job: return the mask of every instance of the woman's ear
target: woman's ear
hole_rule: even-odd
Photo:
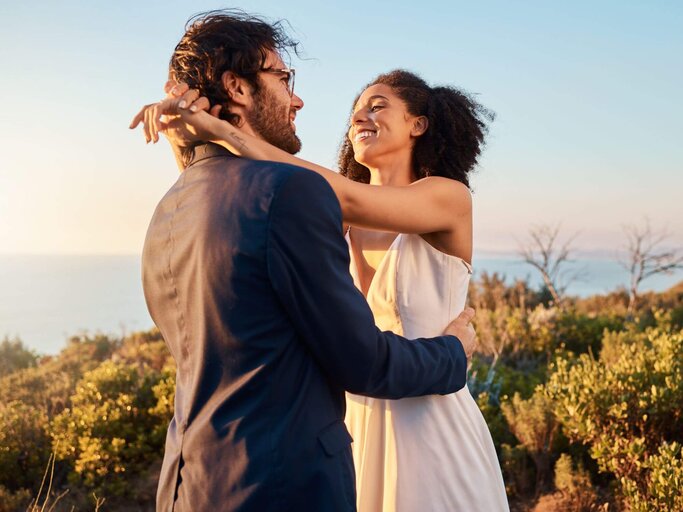
[[[417,116],[413,121],[413,125],[411,131],[411,136],[418,137],[424,134],[428,128],[429,122],[426,116]]]
[[[252,95],[251,86],[242,78],[236,75],[231,71],[225,71],[221,78],[222,84],[230,100],[237,105],[245,107],[251,104],[252,100]]]

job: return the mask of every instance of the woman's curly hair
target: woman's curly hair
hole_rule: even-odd
[[[429,176],[441,176],[457,180],[469,187],[469,174],[476,164],[487,132],[487,122],[494,120],[494,114],[478,103],[468,94],[455,88],[445,86],[431,87],[422,79],[413,73],[403,70],[395,70],[379,76],[367,85],[364,90],[373,85],[382,84],[389,86],[401,99],[406,105],[408,112],[414,116],[425,116],[428,120],[428,127],[425,133],[416,139],[413,149],[412,162],[414,175],[419,179]],[[355,181],[370,183],[370,170],[356,161],[352,144],[346,135],[340,147],[339,158],[339,169],[341,174]],[[359,95],[353,103],[358,103]]]

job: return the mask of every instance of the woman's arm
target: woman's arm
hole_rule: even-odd
[[[227,122],[215,120],[210,129],[201,129],[213,133],[212,142],[223,146],[234,154],[252,159],[276,161],[303,167],[319,174],[326,179],[334,191],[340,203],[345,223],[369,229],[417,234],[449,231],[453,229],[457,218],[469,214],[471,210],[471,196],[467,187],[456,181],[439,177],[430,177],[419,180],[407,186],[377,186],[352,181],[329,169],[297,157],[278,148],[261,139],[243,132]],[[189,122],[198,121],[195,117],[206,113],[200,112],[189,118]]]
[[[454,180],[438,177],[423,178],[407,186],[381,186],[359,183],[346,178],[334,171],[292,155],[255,136],[246,133],[231,124],[216,117],[220,107],[212,107],[210,115],[208,100],[181,84],[180,96],[176,94],[157,104],[144,107],[131,124],[131,128],[143,121],[146,140],[158,141],[158,131],[165,132],[172,144],[182,145],[189,140],[205,140],[219,144],[238,156],[259,160],[277,161],[302,167],[320,174],[331,186],[340,203],[345,224],[376,230],[420,234],[452,231],[459,218],[470,214],[472,205],[469,189],[461,183]],[[165,123],[161,121],[163,115],[170,116]],[[180,106],[184,98],[185,104]]]

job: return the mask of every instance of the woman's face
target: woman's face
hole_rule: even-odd
[[[408,113],[406,105],[394,92],[391,87],[383,84],[376,84],[369,87],[362,93],[354,107],[354,111],[351,118],[348,136],[352,144],[356,161],[367,167],[377,167],[388,160],[400,154],[405,159],[405,152],[411,153],[414,138],[422,133],[425,129],[420,129],[420,122],[417,117]],[[421,118],[422,122],[426,122],[426,118]]]

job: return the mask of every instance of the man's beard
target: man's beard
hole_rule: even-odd
[[[254,107],[247,115],[249,123],[255,132],[261,136],[264,140],[277,147],[291,154],[296,154],[301,148],[301,142],[294,130],[290,122],[289,113],[289,106],[279,103],[275,95],[266,88],[262,86],[255,96],[255,102]]]

